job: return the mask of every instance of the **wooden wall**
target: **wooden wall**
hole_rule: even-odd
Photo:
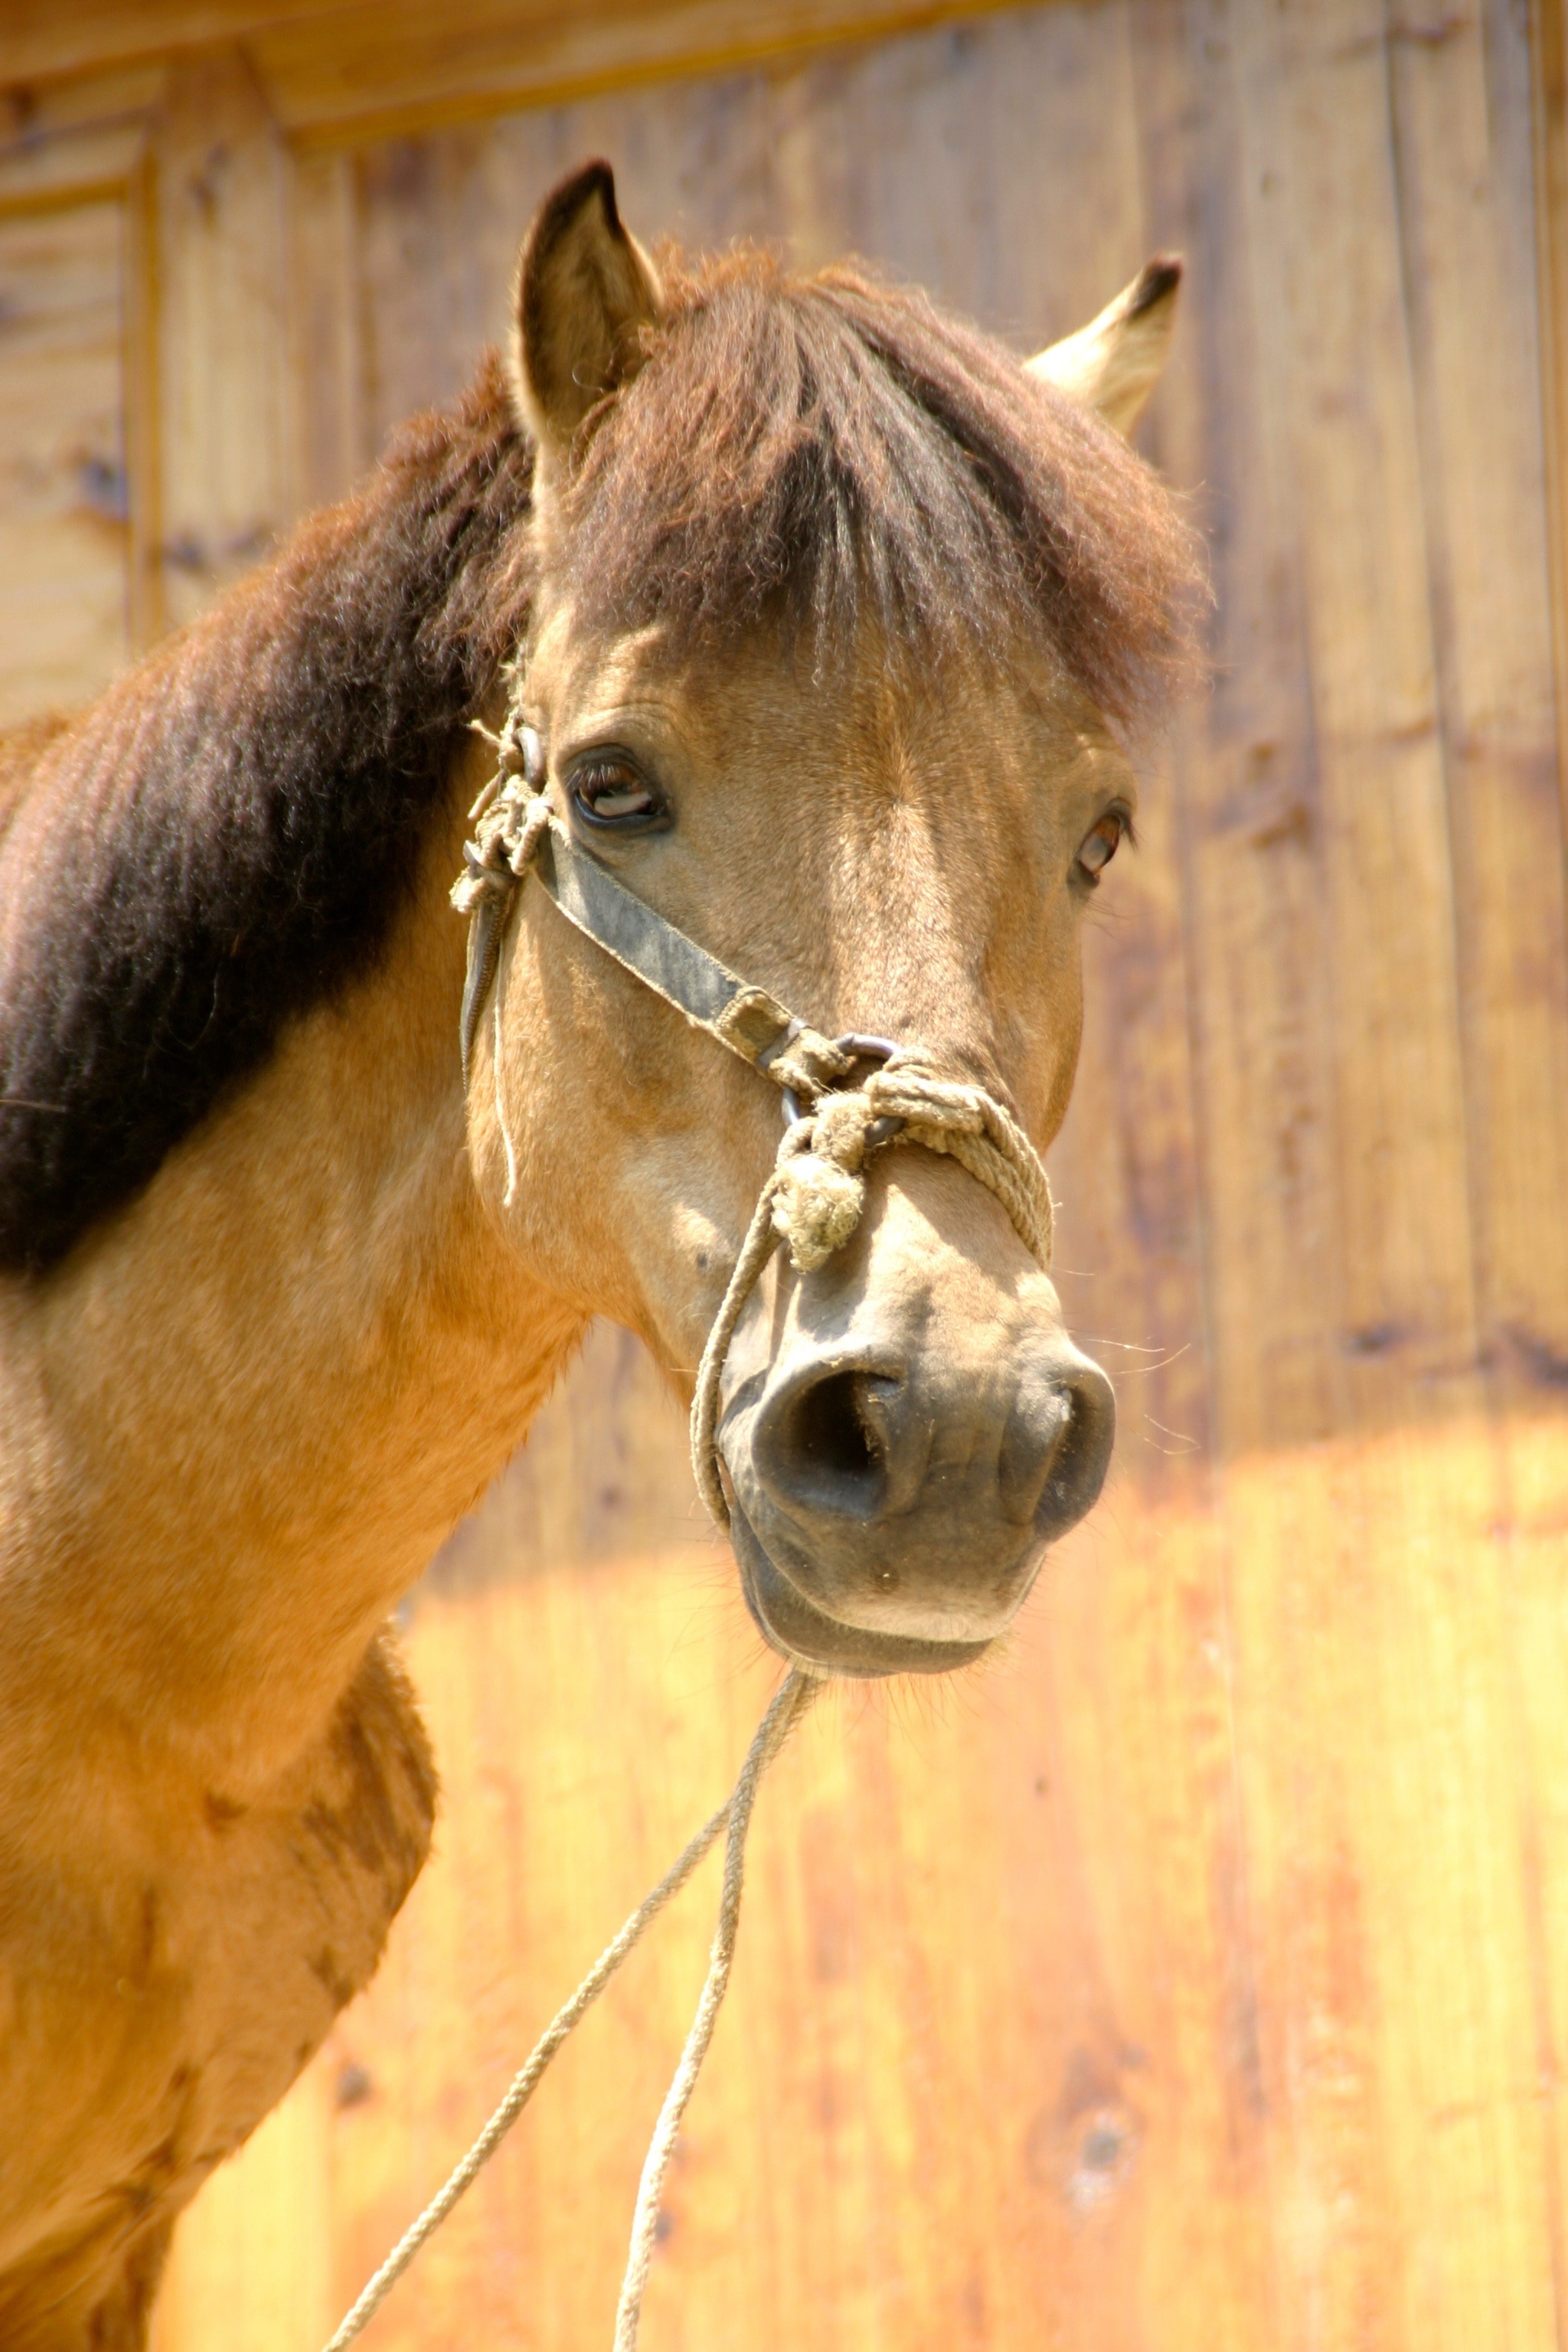
[[[736,1988],[680,2147],[644,2333],[649,2351],[1547,2352],[1568,2335],[1568,979],[1548,489],[1561,495],[1542,415],[1565,415],[1562,25],[1503,0],[1101,0],[984,16],[832,47],[826,10],[762,10],[763,58],[658,80],[653,70],[738,56],[734,10],[512,11],[452,5],[449,35],[389,4],[385,58],[328,41],[311,9],[165,4],[183,46],[154,54],[150,10],[23,10],[12,140],[0,150],[0,688],[6,711],[89,689],[133,645],[195,607],[296,508],[346,483],[408,406],[456,391],[502,317],[516,238],[552,175],[604,151],[639,230],[784,237],[805,262],[858,247],[1029,346],[1079,322],[1156,247],[1189,256],[1190,305],[1146,446],[1192,499],[1213,547],[1215,683],[1154,764],[1140,856],[1119,864],[1089,940],[1090,1014],[1075,1108],[1052,1160],[1068,1318],[1119,1376],[1124,1431],[1109,1498],[1059,1552],[1006,1655],[954,1688],[847,1693],[819,1711],[767,1791]],[[445,1769],[444,1825],[379,1976],[289,2103],[184,2225],[160,2321],[160,2352],[309,2352],[464,2144],[549,2011],[729,1778],[773,1675],[689,1495],[678,1415],[628,1342],[600,1332],[519,1463],[410,1601],[406,1640]],[[572,2352],[606,2340],[640,2152],[699,1979],[713,1888],[704,1883],[585,2030],[499,2161],[373,2328],[379,2346]]]

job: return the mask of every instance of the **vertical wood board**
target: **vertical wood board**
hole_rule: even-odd
[[[106,199],[0,218],[0,724],[79,703],[104,684],[130,649],[130,500],[125,452],[125,222],[121,204]]]
[[[290,373],[289,175],[286,152],[241,52],[220,51],[181,61],[171,73],[158,126],[156,291],[158,338],[160,563],[163,618],[172,625],[186,620],[266,552],[295,511],[297,404]]]

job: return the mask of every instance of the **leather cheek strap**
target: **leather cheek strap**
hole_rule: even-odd
[[[597,860],[581,849],[567,828],[539,795],[504,862],[486,840],[468,852],[468,867],[453,898],[472,918],[462,1023],[465,1083],[471,1047],[496,972],[502,932],[521,884],[531,871],[566,919],[652,992],[782,1088],[812,1098],[850,1074],[855,1056],[804,1023],[768,992],[744,981],[625,887]],[[499,826],[493,837],[499,849],[504,837]]]

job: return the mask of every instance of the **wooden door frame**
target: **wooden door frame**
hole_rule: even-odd
[[[144,71],[179,52],[238,46],[244,51],[282,132],[295,142],[342,143],[423,131],[445,122],[559,103],[641,82],[721,72],[849,44],[872,42],[1000,11],[1007,0],[471,0],[433,16],[426,0],[80,0],[70,9],[36,9],[32,20],[0,40],[1,94],[59,86],[78,79]]]

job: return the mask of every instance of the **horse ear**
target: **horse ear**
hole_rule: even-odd
[[[1025,362],[1026,372],[1096,411],[1123,435],[1131,433],[1163,369],[1172,336],[1184,264],[1178,257],[1156,257],[1087,327],[1050,346]]]
[[[640,363],[639,333],[661,313],[662,293],[653,264],[619,219],[611,166],[595,160],[571,174],[545,199],[522,241],[516,278],[514,368],[521,415],[544,453],[564,452],[591,407],[630,378]]]

